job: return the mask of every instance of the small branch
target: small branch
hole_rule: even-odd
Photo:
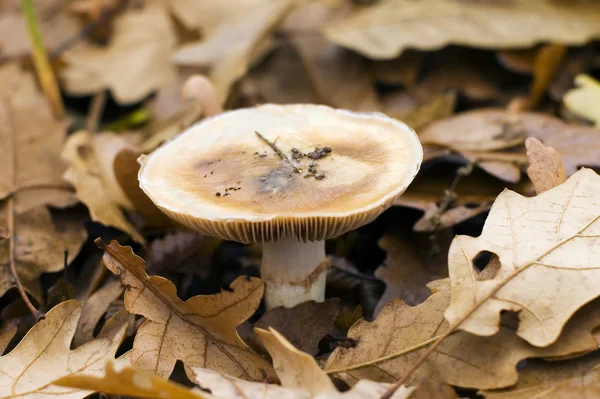
[[[64,114],[64,107],[59,88],[45,49],[39,27],[39,23],[34,9],[33,0],[23,0],[22,8],[27,24],[29,36],[32,46],[32,56],[35,69],[38,75],[41,86],[52,108],[55,117],[62,118]]]
[[[276,154],[285,162],[292,167],[295,173],[302,173],[302,170],[294,165],[290,159],[276,146],[274,142],[271,142],[267,139],[261,134],[257,131],[255,131],[255,134],[264,142],[271,147]]]
[[[8,231],[9,249],[8,247],[9,255],[9,268],[20,295],[22,298],[25,304],[34,317],[38,320],[45,318],[45,314],[37,309],[31,302],[18,276],[16,269],[15,242],[14,232],[15,228],[14,223],[14,199],[12,196],[7,199],[7,217]]]
[[[405,354],[422,348],[434,342],[442,336],[440,334],[439,336],[435,336],[418,344],[394,353],[385,356],[361,363],[349,366],[336,369],[329,370],[325,370],[327,374],[332,374],[344,372],[354,370],[386,361],[401,356]]]
[[[87,131],[92,133],[98,131],[99,122],[101,118],[104,108],[106,101],[106,91],[102,90],[95,95],[94,96],[90,105],[88,114],[86,118],[85,125]]]

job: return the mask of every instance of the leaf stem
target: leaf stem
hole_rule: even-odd
[[[30,40],[32,44],[32,56],[34,66],[39,78],[41,86],[53,110],[55,117],[62,118],[64,114],[64,107],[56,79],[55,77],[46,52],[39,27],[39,23],[34,9],[33,0],[23,0],[22,7],[27,24]]]
[[[438,335],[410,347],[394,353],[378,358],[368,361],[341,368],[329,370],[325,370],[327,374],[332,374],[344,372],[353,370],[361,368],[382,362],[401,356],[405,354],[422,348],[436,341],[442,335]]]

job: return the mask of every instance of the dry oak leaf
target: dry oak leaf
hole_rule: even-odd
[[[238,377],[251,380],[263,380],[272,370],[271,365],[249,349],[236,333],[236,327],[251,316],[259,306],[264,290],[264,284],[260,279],[240,277],[231,284],[231,290],[212,295],[201,295],[193,297],[184,302],[178,297],[175,285],[165,278],[147,275],[143,259],[135,255],[130,247],[124,247],[113,241],[107,245],[99,239],[95,241],[105,252],[103,259],[107,268],[120,277],[121,281],[126,287],[124,300],[126,309],[131,313],[144,316],[146,320],[137,331],[131,354],[131,363],[133,367],[151,371],[165,378],[170,376],[177,360],[181,360],[184,364],[188,376],[192,377],[191,367],[204,367]]]
[[[561,362],[547,362],[539,360],[528,361],[527,365],[520,371],[520,379],[518,384],[508,389],[477,392],[488,399],[553,399],[576,398],[595,398],[600,397],[600,360],[597,352],[584,357]]]
[[[62,178],[65,168],[60,157],[61,149],[67,133],[67,123],[54,118],[52,111],[44,95],[37,89],[34,74],[21,70],[16,62],[0,66],[0,200],[15,193],[15,210],[20,213],[41,205],[50,205],[58,207],[64,207],[77,203],[71,188]]]
[[[99,334],[99,338],[75,349],[70,351],[71,339],[75,331],[81,312],[81,305],[75,299],[58,304],[46,314],[46,318],[37,323],[11,352],[0,358],[0,398],[41,398],[54,397],[74,399],[84,398],[93,392],[89,390],[67,389],[52,384],[55,380],[68,375],[103,375],[105,362],[113,358],[124,336],[127,325],[124,313],[110,320]]]
[[[590,76],[581,74],[575,77],[575,83],[577,87],[570,90],[563,96],[563,102],[567,109],[574,114],[582,117],[595,123],[596,127],[600,127],[600,108],[598,104],[600,101],[600,82]]]
[[[0,240],[0,296],[4,295],[7,291],[15,286],[10,269],[10,240],[14,240],[14,256],[15,266],[18,276],[26,291],[36,299],[38,303],[42,303],[43,295],[39,280],[41,274],[62,271],[65,265],[65,250],[68,254],[67,263],[68,265],[78,254],[87,236],[84,223],[87,219],[87,215],[80,215],[72,210],[58,210],[50,211],[46,206],[38,206],[23,212],[15,212],[11,235],[8,239]],[[8,201],[0,202],[0,227],[9,230],[8,221],[8,214],[11,210]]]
[[[600,254],[600,222],[600,201],[600,177],[594,171],[584,168],[577,172],[564,183],[533,198],[527,198],[507,189],[495,200],[480,237],[457,236],[450,247],[449,256],[449,272],[452,284],[452,301],[445,313],[446,319],[453,324],[477,303],[478,307],[458,328],[478,335],[487,336],[495,334],[499,330],[500,313],[505,310],[519,312],[519,326],[517,334],[533,345],[543,347],[556,341],[564,325],[578,308],[600,295],[600,268],[595,261]],[[493,279],[478,282],[472,261],[482,251],[490,251],[499,257],[501,266]]]
[[[526,137],[534,137],[557,150],[561,154],[567,175],[571,175],[582,165],[595,167],[600,165],[600,130],[590,127],[565,123],[559,119],[546,114],[531,112],[511,112],[501,109],[482,109],[463,113],[447,119],[433,123],[418,135],[423,144],[440,145],[450,148],[469,158],[485,161],[497,161],[506,165],[524,163],[526,160],[524,148],[519,147],[514,150],[510,148],[524,143]]]
[[[485,389],[494,389],[514,385],[518,380],[517,364],[524,359],[535,357],[560,358],[597,350],[598,345],[592,332],[600,323],[600,301],[597,300],[584,307],[566,326],[560,340],[547,348],[537,348],[517,337],[514,330],[502,325],[497,334],[491,337],[482,337],[459,331],[449,336],[428,359],[408,380],[409,385],[425,378],[434,378],[456,386]],[[326,372],[337,374],[350,383],[360,379],[368,379],[385,382],[394,382],[403,376],[436,338],[447,330],[449,324],[444,319],[444,311],[450,303],[450,279],[436,280],[429,284],[432,294],[426,301],[415,307],[407,306],[400,298],[388,303],[373,322],[359,321],[348,331],[348,337],[358,341],[354,348],[337,347],[328,359]]]
[[[149,399],[207,399],[213,396],[195,389],[190,389],[184,386],[158,376],[144,370],[135,369],[127,366],[117,370],[111,362],[106,363],[105,373],[103,377],[84,375],[71,375],[61,378],[54,383],[58,385],[71,388],[92,390],[111,395],[119,395]]]
[[[169,60],[169,55],[173,51],[176,41],[175,32],[167,10],[159,0],[145,1],[143,8],[132,8],[115,17],[112,38],[107,48],[85,43],[76,46],[64,54],[64,59],[67,65],[60,73],[63,88],[71,94],[80,95],[92,94],[107,89],[111,91],[115,100],[121,103],[132,103],[142,100],[156,90],[176,79],[176,70]]]
[[[538,139],[530,137],[526,141],[527,154],[530,165],[528,168],[527,173],[534,186],[536,193],[539,194],[559,185],[565,182],[567,178],[560,155],[557,151],[550,147],[544,146]]]
[[[319,352],[318,343],[324,337],[333,329],[335,321],[341,310],[341,301],[337,298],[330,298],[322,302],[308,301],[291,308],[278,307],[270,310],[259,319],[254,325],[255,328],[266,329],[270,327],[275,329],[283,334],[290,343],[300,350],[314,356]]]
[[[0,331],[0,355],[4,353],[5,350],[15,335],[17,331],[17,327],[18,326],[14,325],[8,328],[2,330],[4,331]]]
[[[245,381],[201,368],[192,368],[195,375],[194,381],[204,389],[209,389],[215,399],[276,399],[280,398],[299,399],[319,398],[324,399],[377,399],[388,390],[389,385],[366,380],[358,382],[349,392],[339,392],[327,375],[318,365],[315,359],[307,353],[300,351],[275,330],[271,328],[269,330],[255,329],[256,333],[271,355],[277,375],[281,381],[282,386],[271,384]],[[404,399],[409,397],[414,388],[401,387],[391,398],[396,399]]]
[[[527,48],[541,41],[558,42],[570,45],[578,45],[600,36],[600,11],[596,5],[590,2],[575,2],[571,4],[564,4],[550,0],[516,0],[508,2],[468,2],[452,0],[424,0],[416,2],[408,0],[384,0],[371,7],[361,7],[344,20],[329,24],[324,29],[325,35],[334,42],[357,51],[372,59],[389,59],[397,57],[407,48],[415,48],[421,50],[435,50],[451,44],[490,49],[509,48]]]
[[[88,207],[92,220],[114,227],[127,233],[137,241],[145,244],[144,238],[126,218],[123,212],[123,208],[133,211],[133,206],[119,185],[113,166],[115,157],[124,149],[131,148],[130,144],[120,136],[111,133],[93,134],[84,131],[80,131],[70,136],[65,145],[62,155],[63,159],[70,165],[64,175],[65,179],[72,183],[80,200]]]
[[[447,276],[447,250],[450,244],[452,234],[449,230],[441,232],[435,236],[436,244],[439,248],[437,256],[432,256],[431,247],[424,248],[400,231],[391,230],[385,232],[378,242],[378,246],[387,253],[384,263],[375,270],[375,276],[384,282],[386,287],[374,311],[374,315],[378,314],[385,305],[393,299],[400,298],[409,305],[413,306],[423,302],[431,294],[427,287],[428,282]],[[430,233],[426,243],[431,244]]]
[[[269,33],[291,8],[294,3],[290,0],[281,0],[277,1],[266,1],[261,7],[248,7],[248,14],[240,14],[227,20],[214,29],[208,32],[205,39],[200,41],[186,44],[179,49],[170,59],[176,64],[186,66],[198,66],[210,61],[211,71],[208,75],[217,90],[221,102],[225,101],[233,84],[247,73],[250,65],[254,60],[254,56]],[[228,3],[227,7],[233,9],[232,5]],[[224,53],[223,48],[228,48]]]

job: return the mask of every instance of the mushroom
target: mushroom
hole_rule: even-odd
[[[261,275],[266,284],[265,301],[267,309],[279,306],[292,307],[307,300],[324,301],[327,260],[325,252],[325,240],[357,228],[373,220],[392,204],[404,191],[418,172],[422,159],[422,148],[414,131],[403,123],[380,114],[355,113],[319,105],[267,105],[231,111],[203,120],[151,154],[140,158],[141,168],[139,174],[140,187],[161,210],[177,221],[207,235],[244,243],[263,243]]]

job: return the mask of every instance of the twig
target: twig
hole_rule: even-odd
[[[52,108],[55,117],[62,118],[64,114],[64,107],[56,79],[48,58],[41,35],[38,21],[33,4],[33,0],[23,0],[22,8],[27,22],[28,31],[32,46],[32,55],[34,66],[39,78],[41,86]]]
[[[368,361],[341,368],[329,370],[325,370],[327,374],[332,374],[344,372],[353,370],[376,364],[385,361],[401,356],[405,354],[422,348],[430,344],[435,342],[441,335],[439,336],[435,336],[418,344],[394,353],[378,358]]]
[[[31,302],[21,282],[16,270],[15,242],[14,225],[14,199],[12,196],[7,199],[7,221],[9,233],[8,241],[9,240],[8,246],[9,256],[9,268],[20,295],[22,298],[25,304],[35,318],[38,320],[45,318],[45,314],[37,309]]]
[[[106,91],[102,90],[93,97],[85,123],[86,130],[89,132],[95,132],[98,130],[99,122],[101,118],[104,108],[106,101]]]
[[[276,146],[274,142],[271,142],[267,139],[260,133],[257,131],[255,131],[255,134],[264,142],[269,145],[278,156],[285,162],[292,167],[295,173],[302,173],[302,170],[294,165],[288,157]]]
[[[564,239],[549,249],[545,251],[535,258],[529,261],[520,267],[516,267],[513,271],[502,280],[490,292],[485,295],[477,302],[471,306],[471,308],[449,327],[418,360],[409,371],[384,394],[380,399],[390,399],[396,390],[405,383],[408,379],[429,357],[443,342],[449,336],[456,331],[459,326],[487,301],[495,295],[509,282],[518,275],[533,265],[559,247],[575,238],[580,236],[582,232],[600,219],[600,215],[593,218],[582,228],[574,234]]]

